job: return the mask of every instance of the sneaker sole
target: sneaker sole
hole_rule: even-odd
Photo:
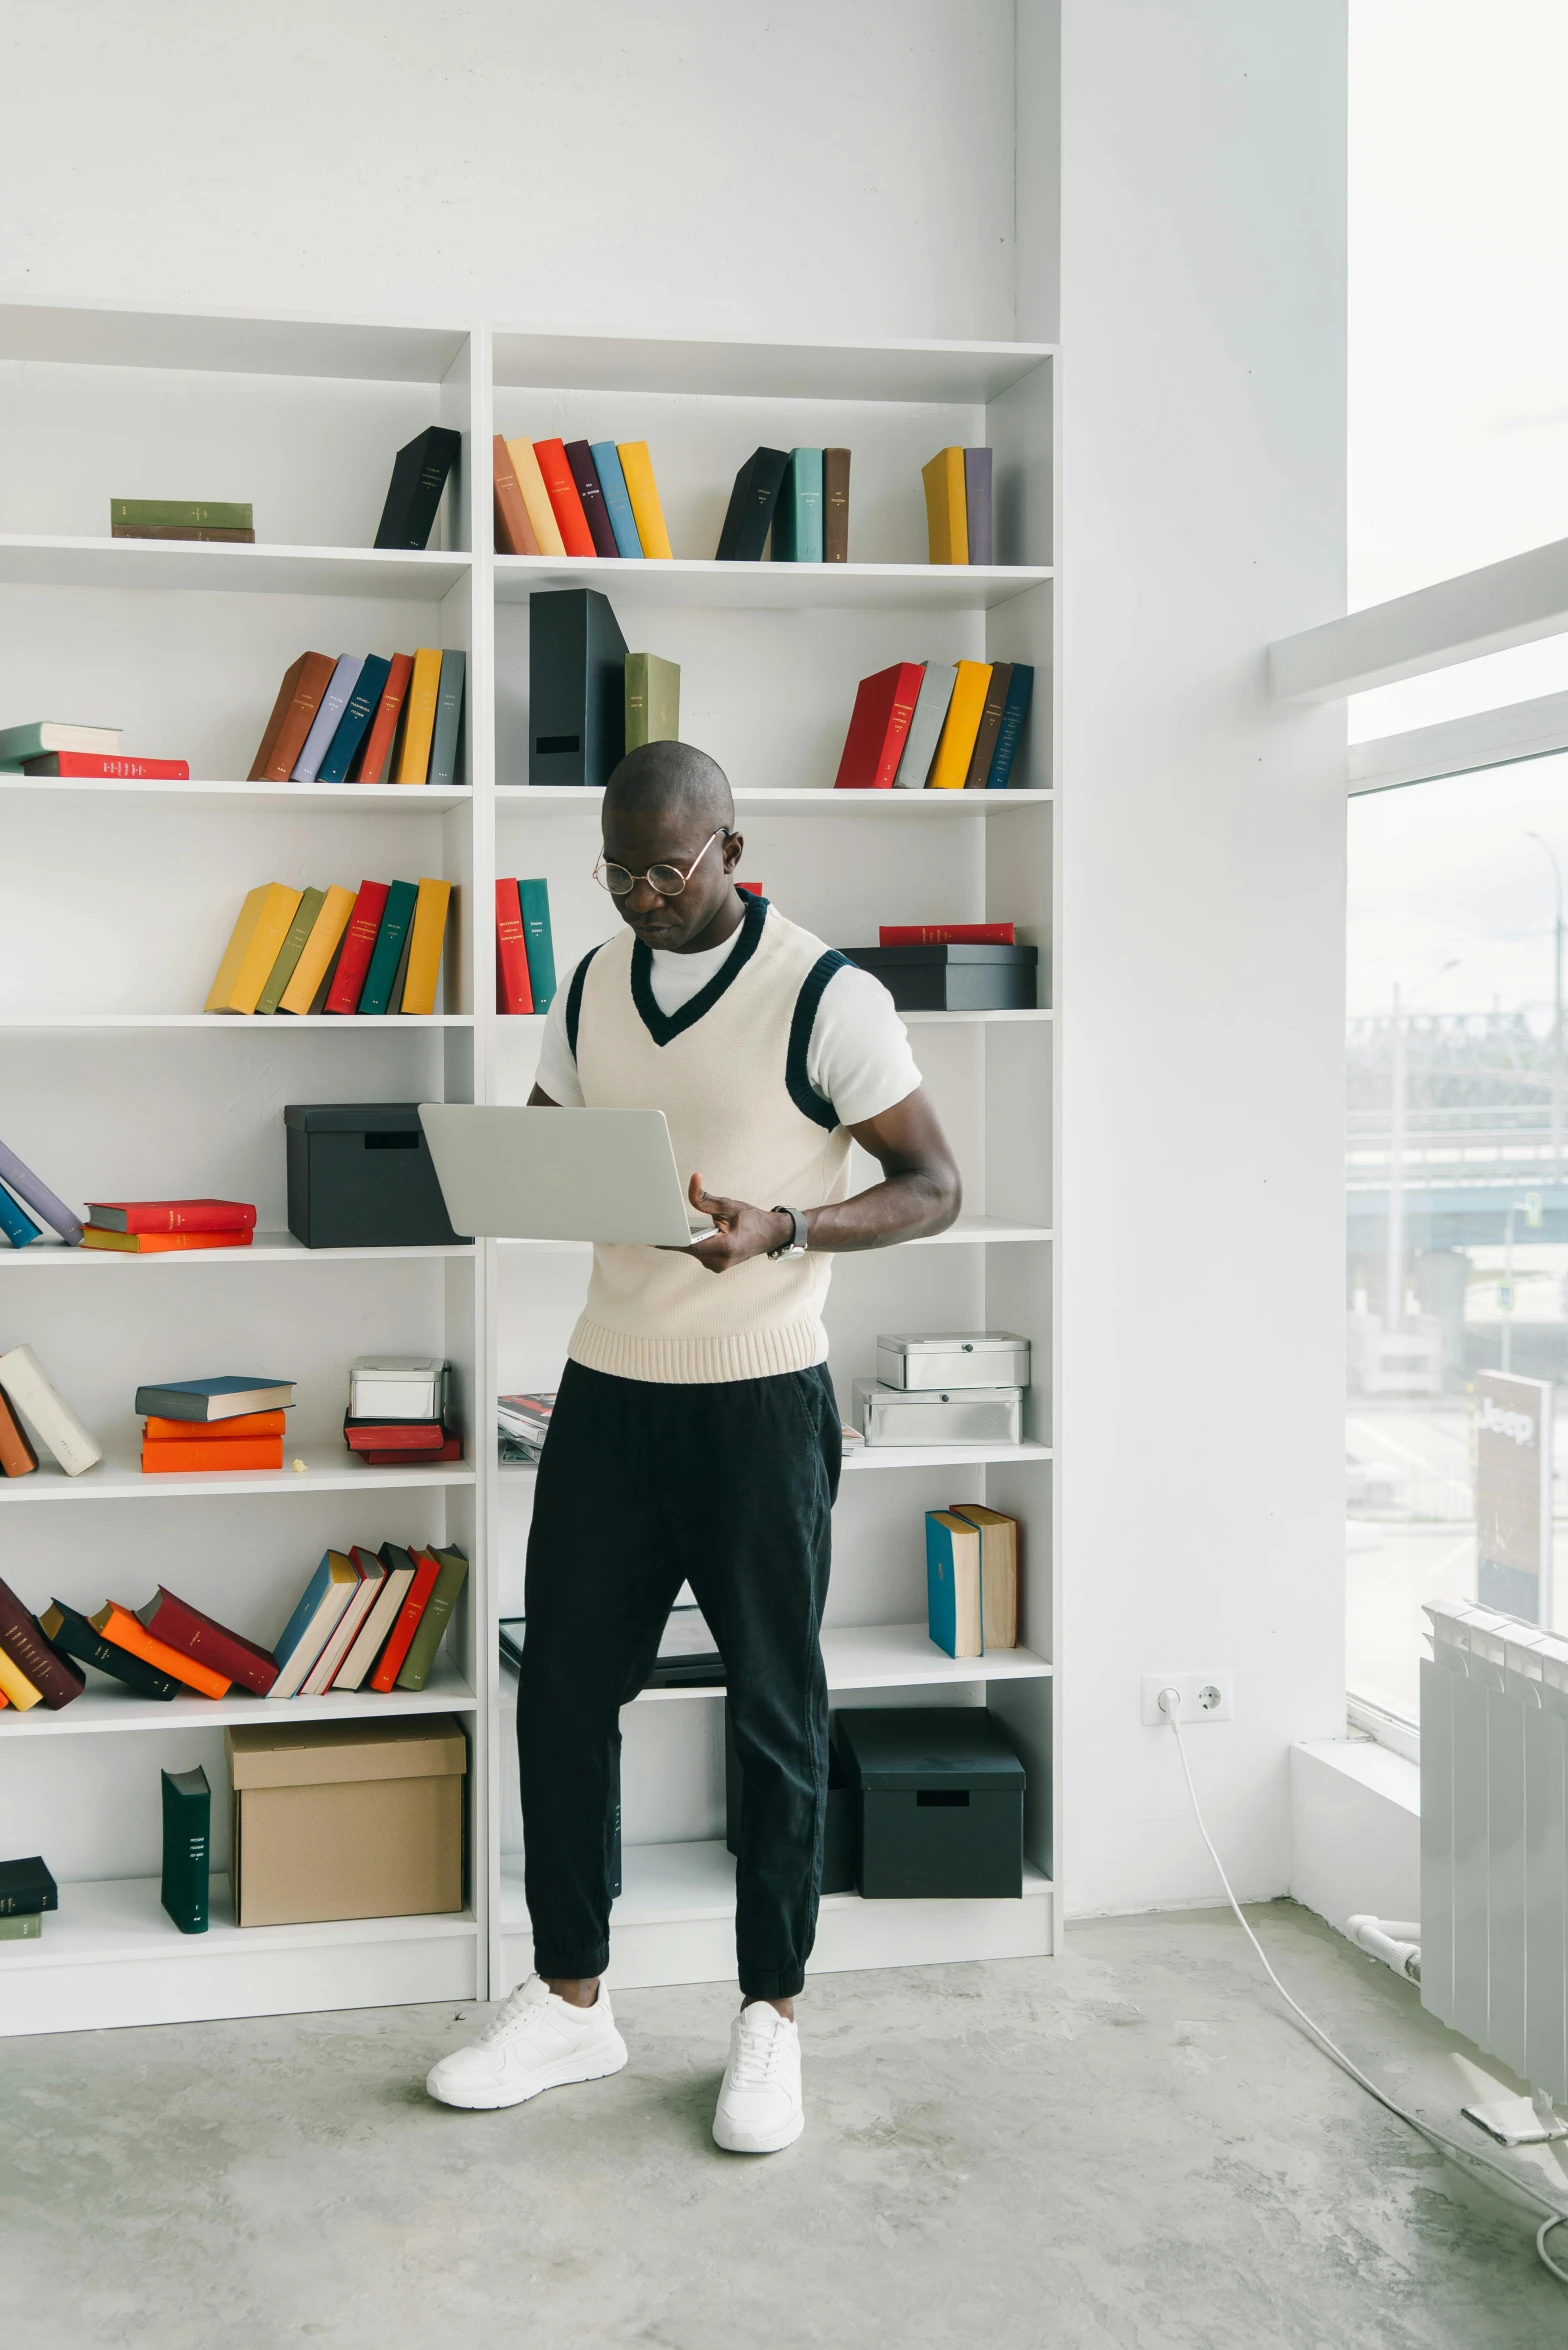
[[[716,2117],[713,2126],[713,2140],[721,2150],[744,2154],[769,2154],[784,2150],[799,2139],[805,2129],[804,2113],[800,2110],[781,2131],[771,2133],[736,2131],[721,2134],[720,2119]]]
[[[613,2075],[626,2066],[630,2056],[620,2035],[589,2059],[564,2058],[527,2076],[522,2082],[469,2092],[440,2089],[427,2077],[427,2094],[435,2101],[463,2110],[494,2110],[508,2108],[527,2101],[549,2089],[593,2081]]]

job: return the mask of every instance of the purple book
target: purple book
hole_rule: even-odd
[[[565,444],[565,455],[581,500],[597,556],[615,558],[619,552],[590,445],[585,439]]]
[[[992,451],[988,446],[964,449],[964,465],[968,539],[968,560],[970,564],[990,565],[993,561],[992,516]]]
[[[71,1211],[4,1143],[0,1141],[0,1177],[15,1195],[40,1216],[71,1246],[81,1245],[84,1227]]]
[[[315,780],[364,664],[364,656],[340,656],[292,774],[292,780],[311,783]]]

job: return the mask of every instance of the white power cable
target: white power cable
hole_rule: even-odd
[[[1231,1908],[1276,1992],[1331,2058],[1376,2101],[1451,2158],[1482,2168],[1502,2180],[1518,2195],[1548,2215],[1536,2233],[1536,2249],[1541,2262],[1559,2282],[1568,2287],[1568,2272],[1547,2251],[1547,2238],[1555,2227],[1568,2225],[1568,2211],[1483,2150],[1452,2138],[1393,2100],[1359,2068],[1284,1988],[1242,1910],[1203,1818],[1186,1753],[1180,1722],[1181,1693],[1172,1686],[1161,1690],[1158,1702],[1174,1733],[1195,1822]]]

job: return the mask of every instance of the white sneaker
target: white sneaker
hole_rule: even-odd
[[[628,2051],[614,2023],[609,1995],[602,1983],[594,2006],[579,2009],[556,1995],[533,1973],[508,1997],[479,2038],[439,2059],[425,2083],[430,2097],[453,2107],[493,2109],[516,2105],[549,2088],[597,2079],[617,2072],[628,2063]]]
[[[713,2140],[724,2150],[746,2153],[770,2153],[784,2149],[800,2137],[804,2128],[799,2029],[764,2000],[744,2006],[732,2025],[729,2057],[713,2123]]]

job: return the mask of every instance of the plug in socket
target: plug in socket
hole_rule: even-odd
[[[1159,1707],[1160,1691],[1174,1686],[1181,1694],[1180,1719],[1184,1728],[1203,1721],[1230,1721],[1233,1717],[1233,1673],[1213,1671],[1201,1673],[1144,1674],[1141,1679],[1142,1721],[1147,1726],[1166,1727],[1167,1717]]]

